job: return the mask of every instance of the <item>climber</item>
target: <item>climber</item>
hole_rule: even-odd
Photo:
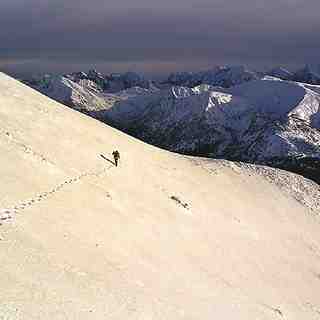
[[[116,166],[118,166],[118,162],[120,159],[120,154],[118,150],[114,150],[112,154],[114,158],[114,162]]]

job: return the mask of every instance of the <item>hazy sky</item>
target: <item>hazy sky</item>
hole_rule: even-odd
[[[245,64],[250,67],[265,68],[272,65],[299,66],[305,63],[320,63],[320,42],[319,38],[320,24],[320,0],[116,0],[0,0],[0,69],[13,73],[33,72],[54,72],[84,70],[95,67],[103,72],[131,70],[149,73],[164,73],[170,70],[186,70],[205,69],[218,64]]]

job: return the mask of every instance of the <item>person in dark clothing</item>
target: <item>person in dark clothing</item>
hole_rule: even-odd
[[[120,154],[118,150],[115,150],[115,152],[114,150],[112,154],[114,158],[115,165],[118,166],[118,162],[120,159]]]

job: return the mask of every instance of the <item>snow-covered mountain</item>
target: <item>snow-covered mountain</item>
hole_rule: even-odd
[[[145,79],[143,76],[137,73],[131,72],[125,72],[127,73],[119,74],[112,74],[106,77],[106,82],[105,91],[113,93],[132,88],[133,87],[138,87],[142,88],[149,89],[155,88],[155,85],[153,81]]]
[[[29,79],[22,81],[26,84],[31,86],[35,88],[40,88],[44,86],[49,82],[55,81],[58,78],[62,77],[81,85],[84,80],[90,81],[95,84],[95,88],[99,91],[103,91],[106,93],[113,93],[132,88],[133,87],[139,87],[149,89],[155,89],[156,87],[155,81],[148,80],[143,76],[137,73],[133,72],[119,73],[115,74],[104,75],[96,70],[92,69],[87,72],[78,72],[66,74],[60,76],[45,74],[47,75],[33,77]]]
[[[115,101],[116,97],[104,93],[96,82],[84,78],[80,78],[80,74],[76,82],[66,77],[61,76],[53,77],[48,77],[32,86],[34,88],[49,97],[64,104],[84,112],[104,110],[112,105]]]
[[[312,84],[320,85],[320,66],[308,65],[305,66],[305,67],[299,70],[294,73],[293,78],[295,81],[307,83]]]
[[[293,80],[294,76],[294,74],[286,69],[282,67],[276,67],[266,73],[266,75],[278,78],[284,80]]]
[[[216,86],[226,87],[226,88],[249,81],[259,79],[260,77],[258,73],[250,70],[243,66],[217,66],[211,70],[199,72],[187,72],[175,73],[171,74],[168,78],[164,83],[172,85],[179,86],[194,87],[201,84],[206,84]]]
[[[132,88],[133,87],[139,87],[148,89],[155,88],[155,85],[153,81],[147,79],[141,75],[137,73],[133,72],[129,72],[116,74],[117,73],[106,75],[105,76],[93,69],[87,73],[81,72],[70,74],[65,75],[65,77],[70,79],[78,84],[82,80],[89,80],[95,83],[99,88],[105,92],[109,93],[113,93]]]
[[[297,171],[320,182],[320,113],[319,109],[320,93],[320,86],[281,80],[270,75],[257,80],[240,81],[243,77],[227,78],[240,83],[226,89],[226,82],[217,81],[218,77],[208,73],[206,81],[220,84],[221,86],[203,84],[194,87],[170,86],[165,89],[133,87],[114,93],[104,92],[98,84],[79,75],[75,82],[65,77],[48,78],[40,85],[34,87],[45,95],[114,126],[143,140],[161,147],[181,153],[240,160],[253,163],[265,164]],[[221,75],[235,75],[239,72],[221,71]],[[131,85],[135,83],[132,77]]]
[[[191,89],[184,87],[174,87],[168,90],[153,93],[140,95],[116,102],[114,106],[101,114],[101,118],[147,142],[181,153],[235,159],[248,162],[269,164],[277,166],[299,170],[301,161],[306,161],[313,164],[307,176],[312,176],[316,169],[319,175],[320,143],[320,102],[319,87],[306,86],[299,83],[275,80],[271,78],[266,78],[261,80],[251,81],[229,89],[209,86],[202,86]]]
[[[104,90],[104,89],[106,85],[106,80],[104,76],[100,73],[94,69],[90,69],[88,73],[82,72],[78,72],[64,75],[64,77],[69,79],[73,81],[74,82],[78,83],[83,80],[87,80],[91,81],[96,84],[96,85],[100,90]]]
[[[135,87],[154,90],[158,88],[162,89],[174,86],[180,86],[192,88],[202,84],[217,86],[228,88],[237,85],[250,81],[264,78],[265,76],[269,76],[284,80],[308,83],[311,84],[320,84],[320,66],[307,64],[304,68],[292,72],[280,66],[272,69],[268,72],[260,71],[254,71],[242,65],[236,66],[217,66],[206,71],[192,72],[180,72],[172,73],[163,81],[147,79],[141,74],[134,72],[103,74],[94,69],[84,72],[83,71],[64,74],[61,76],[79,84],[83,80],[89,80],[95,84],[97,89],[106,93],[115,93]],[[29,79],[24,79],[23,82],[33,87],[39,87],[57,77],[49,74],[30,77]]]

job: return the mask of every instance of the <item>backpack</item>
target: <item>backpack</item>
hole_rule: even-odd
[[[120,154],[117,150],[112,153],[115,159],[120,159]]]

